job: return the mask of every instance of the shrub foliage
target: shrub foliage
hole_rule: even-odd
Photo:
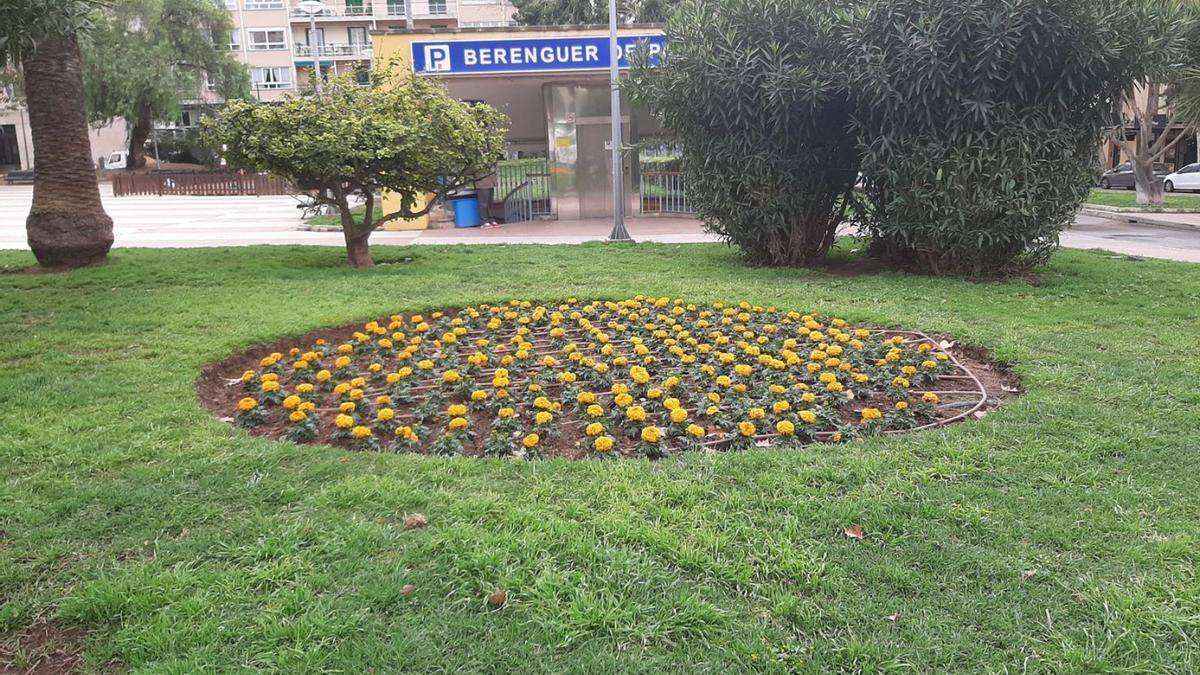
[[[1110,0],[868,0],[851,15],[846,38],[856,56],[850,86],[863,105],[858,121],[868,208],[864,222],[877,250],[932,273],[992,274],[1043,262],[1057,246],[1058,236],[1085,199],[1095,166],[1101,127],[1118,91],[1130,75],[1121,33],[1133,20],[1120,8],[1132,3]]]
[[[748,263],[772,265],[806,264],[821,259],[833,244],[836,227],[844,217],[858,170],[854,136],[847,123],[851,114],[848,92],[839,74],[842,51],[835,1],[825,0],[803,3],[790,0],[685,0],[665,28],[671,48],[657,68],[635,67],[628,89],[636,101],[646,106],[683,144],[682,164],[692,203],[708,228],[739,248]]]

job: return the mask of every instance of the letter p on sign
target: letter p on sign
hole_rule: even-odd
[[[447,72],[451,70],[451,59],[449,46],[444,44],[438,45],[428,45],[424,46],[424,72]]]

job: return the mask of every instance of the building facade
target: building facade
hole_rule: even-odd
[[[324,76],[369,72],[374,57],[370,35],[372,31],[406,27],[409,21],[416,28],[497,27],[512,25],[515,9],[510,0],[409,0],[412,7],[406,7],[405,0],[330,0],[311,17],[301,8],[300,0],[222,0],[234,21],[227,46],[249,69],[253,94],[261,101],[272,101],[296,94],[308,84],[314,71],[314,62],[318,62]]]

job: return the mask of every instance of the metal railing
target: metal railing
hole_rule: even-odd
[[[535,217],[550,217],[554,216],[550,185],[550,174],[544,170],[529,172],[528,167],[519,164],[507,166],[502,165],[497,168],[497,194],[502,195],[512,194],[514,199],[523,200],[527,204],[517,210],[528,215],[523,220]],[[505,204],[510,200],[506,197]]]
[[[639,181],[640,211],[645,214],[663,213],[692,214],[694,210],[689,201],[682,174],[677,172],[641,172]]]
[[[329,17],[368,17],[374,14],[373,4],[369,0],[365,0],[360,4],[354,4],[348,3],[339,5],[327,4],[324,10],[316,14],[316,18]],[[292,6],[289,11],[291,18],[307,20],[309,15],[297,6]]]
[[[364,58],[366,50],[371,46],[367,44],[324,44],[316,46],[318,56],[358,58]],[[294,55],[298,57],[311,57],[313,54],[313,47],[309,45],[296,44],[294,48]]]

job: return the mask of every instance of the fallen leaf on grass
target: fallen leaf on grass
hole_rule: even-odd
[[[844,529],[844,533],[846,537],[857,540],[863,540],[865,535],[863,527],[859,525],[853,525]]]
[[[400,592],[403,596],[407,596],[412,595],[415,591],[415,586],[411,584],[407,584],[402,587]]]
[[[1022,579],[1027,580],[1037,574],[1037,570],[1033,569],[1029,569],[1022,572]]]
[[[894,622],[898,620],[899,613],[895,613],[884,617],[887,621]]]
[[[497,590],[488,596],[487,601],[487,605],[492,608],[498,608],[504,605],[507,600],[507,595],[505,591],[501,590]]]
[[[951,349],[957,343],[953,341],[942,340],[939,344],[939,346],[943,351],[947,351]]]
[[[978,410],[973,413],[973,416],[979,419],[981,419],[985,417],[989,414],[987,410]]]
[[[406,529],[414,529],[423,527],[428,524],[428,518],[424,515],[420,513],[415,513],[404,516],[403,523]]]

